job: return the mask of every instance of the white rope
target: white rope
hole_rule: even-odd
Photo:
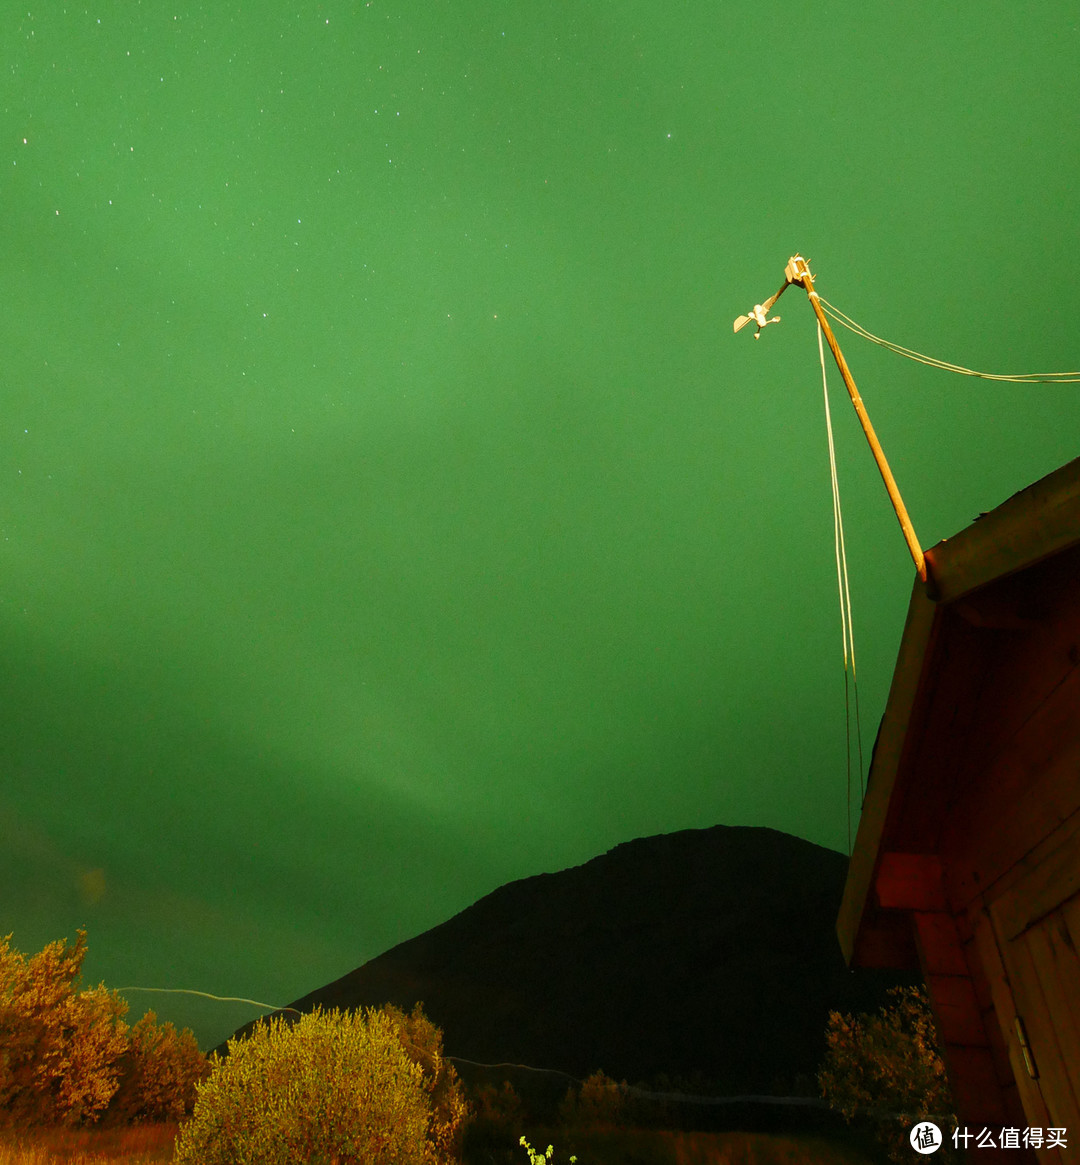
[[[863,767],[853,632],[846,554],[831,415],[828,393],[822,330],[819,323],[817,330],[820,363],[822,374],[834,517],[834,539],[843,645],[845,702],[848,849],[849,857],[852,851],[851,838],[851,726],[848,666],[850,655],[851,685],[854,691],[856,711],[856,733],[859,759],[860,803],[862,796],[862,775]]]
[[[818,300],[829,315],[851,331],[897,354],[927,365],[960,374],[990,380],[1020,383],[1048,383],[1053,384],[1080,383],[1080,371],[1063,372],[1008,374],[994,374],[976,371],[922,354],[874,335],[818,295]]]

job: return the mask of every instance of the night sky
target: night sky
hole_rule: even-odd
[[[821,294],[875,333],[935,357],[996,373],[1079,367],[1080,22],[1074,1],[739,4],[433,2],[4,4],[0,58],[0,331],[0,931],[26,952],[87,927],[86,983],[190,988],[284,1004],[449,917],[504,882],[577,864],[637,836],[719,824],[772,826],[846,853],[844,686],[826,439],[814,317],[801,289],[788,290],[759,342],[731,322],[780,287],[791,254],[808,256]],[[924,547],[1079,454],[1080,386],[1028,386],[962,378],[903,359],[837,330]],[[830,377],[853,602],[864,754],[868,758],[887,693],[915,570],[834,366]],[[259,1009],[186,997],[129,993],[133,1019],[149,1006],[213,1045]]]

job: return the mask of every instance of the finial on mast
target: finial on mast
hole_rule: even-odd
[[[811,278],[809,269],[808,260],[797,254],[790,258],[785,268],[786,284],[795,283],[806,286],[806,279]]]

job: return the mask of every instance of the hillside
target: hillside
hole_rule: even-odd
[[[597,1068],[631,1082],[699,1073],[730,1093],[787,1091],[798,1073],[813,1073],[822,1053],[828,1009],[869,1010],[881,1005],[888,985],[918,981],[889,972],[848,971],[833,930],[848,861],[844,855],[769,828],[716,826],[629,841],[578,867],[507,883],[444,923],[390,950],[291,1004],[294,1008],[375,1006],[390,1002],[409,1010],[418,999],[443,1031],[448,1054],[486,1063],[510,1061],[584,1076]]]

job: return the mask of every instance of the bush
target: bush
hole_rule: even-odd
[[[407,1053],[401,1041],[399,1020],[383,1011],[325,1012],[318,1008],[291,1024],[278,1017],[258,1023],[248,1038],[229,1040],[226,1058],[214,1057],[211,1074],[198,1085],[193,1116],[179,1128],[176,1158],[178,1165],[230,1165],[234,1162],[258,1162],[262,1165],[285,1165],[297,1161],[338,1165],[351,1165],[376,1161],[383,1165],[430,1165],[439,1159],[438,1132],[423,1066]]]
[[[626,1096],[626,1081],[620,1085],[600,1071],[596,1071],[583,1082],[579,1090],[569,1089],[559,1107],[559,1114],[563,1125],[569,1128],[611,1128],[619,1124],[624,1113],[624,1104]]]
[[[158,1024],[154,1011],[149,1011],[131,1028],[127,1050],[122,1059],[119,1086],[108,1108],[107,1119],[111,1124],[180,1120],[191,1113],[195,1103],[197,1083],[209,1073],[210,1066],[189,1029],[178,1031],[172,1023]]]
[[[521,1099],[509,1080],[502,1082],[501,1089],[490,1083],[479,1086],[476,1091],[474,1104],[472,1106],[470,1127],[485,1125],[502,1132],[520,1129],[525,1122],[525,1108]]]
[[[59,939],[29,959],[10,947],[11,934],[0,940],[0,1107],[11,1123],[28,1124],[93,1122],[99,1118],[117,1089],[121,1058],[127,1046],[126,1001],[102,985],[86,991],[76,990],[87,948],[85,931],[79,929],[75,945]]]
[[[517,1144],[520,1131],[526,1122],[526,1110],[521,1098],[510,1081],[503,1081],[500,1089],[490,1082],[473,1089],[468,1123],[465,1129],[463,1155],[466,1160],[490,1163],[510,1160],[518,1156],[513,1146]]]
[[[823,1098],[850,1123],[857,1119],[872,1129],[895,1161],[921,1160],[910,1147],[908,1136],[912,1124],[928,1118],[947,1125],[940,1161],[955,1159],[947,1139],[957,1120],[929,1001],[922,987],[895,988],[888,992],[897,999],[896,1005],[882,1007],[877,1015],[861,1014],[857,1018],[831,1011],[826,1032],[827,1052],[817,1077]]]
[[[437,1161],[446,1165],[459,1159],[464,1126],[469,1112],[457,1071],[442,1053],[442,1032],[424,1015],[421,1003],[417,1003],[409,1016],[393,1005],[387,1005],[382,1009],[395,1025],[398,1036],[408,1056],[421,1067],[423,1087],[431,1102],[432,1114],[429,1136],[434,1148]]]

